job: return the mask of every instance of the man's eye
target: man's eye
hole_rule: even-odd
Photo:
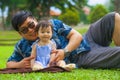
[[[27,26],[30,28],[34,28],[35,26],[34,22],[32,22]]]
[[[26,31],[26,28],[21,28],[20,30],[21,32]]]
[[[20,31],[24,31],[25,29],[26,28],[21,28]]]

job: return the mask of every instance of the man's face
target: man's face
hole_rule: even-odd
[[[37,20],[34,19],[30,17],[28,17],[25,21],[19,28],[19,32],[21,36],[28,40],[33,41],[37,39],[37,32],[36,34],[35,29],[37,24]]]

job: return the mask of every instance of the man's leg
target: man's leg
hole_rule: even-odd
[[[120,16],[117,12],[115,15],[115,25],[113,35],[113,40],[116,46],[120,46]]]
[[[62,67],[66,65],[65,61],[64,60],[60,60],[57,62],[57,66],[61,66]]]
[[[120,47],[116,47],[112,48],[108,47],[99,47],[95,49],[93,48],[90,52],[81,54],[79,56],[78,62],[77,63],[78,67],[89,68],[120,68]]]
[[[87,39],[90,44],[91,50],[87,53],[83,53],[79,55],[79,58],[77,62],[78,67],[91,68],[120,68],[120,47],[113,47],[115,48],[108,47],[112,41],[112,37],[113,39],[118,46],[120,43],[120,37],[118,36],[120,33],[119,29],[120,23],[119,24],[120,20],[120,17],[118,13],[113,12],[111,13],[110,13],[105,16],[99,20],[92,24],[90,28],[86,34]]]
[[[114,30],[115,24],[115,14],[117,13],[113,12],[110,12],[112,13],[107,14],[103,17],[97,21],[92,24],[91,25],[87,33],[86,34],[87,38],[89,39],[90,37],[90,42],[92,39],[93,42],[99,45],[104,46],[109,46],[111,44]]]

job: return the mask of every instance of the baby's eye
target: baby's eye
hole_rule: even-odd
[[[40,32],[43,33],[45,32]]]
[[[49,31],[46,33],[51,33]]]

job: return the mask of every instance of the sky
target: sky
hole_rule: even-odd
[[[8,7],[6,7],[4,12],[3,13],[3,14],[6,18],[7,15],[8,9]],[[1,8],[0,10],[0,17],[1,15]]]
[[[88,4],[91,5],[101,4],[105,4],[108,0],[88,0]]]

